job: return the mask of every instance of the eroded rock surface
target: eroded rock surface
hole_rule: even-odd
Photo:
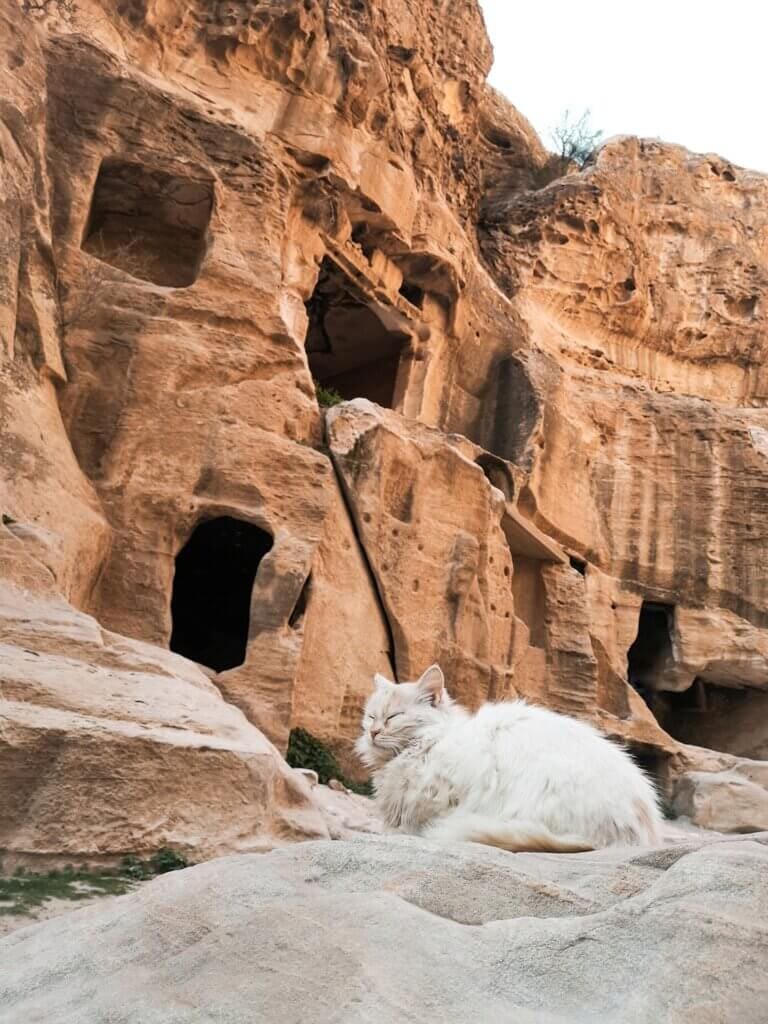
[[[283,1022],[391,1022],[405,1020],[555,1024],[680,1024],[693,1020],[724,1024],[762,1024],[768,1004],[767,945],[764,923],[768,907],[768,833],[747,838],[682,841],[664,849],[561,856],[509,854],[468,844],[432,844],[409,837],[380,837],[351,842],[304,844],[265,855],[229,857],[159,878],[131,895],[22,930],[0,941],[3,963],[14,969],[1,975],[0,994],[8,1024],[28,1024],[49,1019],[76,1024],[118,1016],[174,1024],[201,1019],[231,1024],[259,1019]]]
[[[111,850],[143,838],[147,849],[175,835],[179,800],[188,832],[213,853],[271,841],[286,771],[274,760],[298,725],[332,747],[346,773],[360,771],[351,749],[371,675],[378,670],[402,680],[440,659],[453,693],[469,705],[518,694],[593,721],[631,748],[693,819],[735,831],[763,826],[768,685],[768,397],[765,367],[767,178],[667,144],[622,138],[610,141],[583,170],[561,174],[524,118],[485,83],[492,56],[476,0],[211,2],[120,4],[83,0],[69,17],[31,18],[12,0],[0,6],[0,255],[0,575],[43,625],[28,639],[10,635],[14,717],[0,722],[7,734],[34,717],[42,734],[81,743],[83,715],[104,719],[91,773],[109,782],[77,837],[57,838],[49,804],[27,799],[20,831],[18,802],[0,785],[0,820],[12,821],[8,851]],[[209,730],[224,744],[208,792],[223,793],[220,824],[210,825],[205,801],[183,797],[212,755],[198,738]],[[83,671],[103,681],[117,649],[122,703],[82,689]],[[185,767],[178,791],[164,792],[157,751],[173,749]],[[143,810],[143,790],[112,771],[125,756],[158,799]],[[154,665],[150,720],[140,720],[147,658]],[[322,815],[303,794],[307,834],[323,834]],[[16,740],[2,768],[10,781],[24,772]],[[243,770],[245,790],[219,781]],[[191,692],[205,701],[185,720]],[[227,747],[230,726],[247,752]],[[64,628],[48,630],[53,606]]]
[[[243,714],[226,701],[200,668],[172,653],[104,631],[93,618],[77,612],[62,599],[31,599],[11,587],[0,588],[0,774],[3,796],[0,808],[0,842],[5,870],[22,865],[111,862],[130,850],[141,853],[171,846],[195,860],[238,849],[268,849],[281,842],[328,836],[327,827],[308,786]]]

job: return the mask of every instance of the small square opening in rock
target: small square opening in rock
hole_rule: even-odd
[[[213,182],[201,176],[185,176],[116,159],[105,159],[101,165],[96,182],[82,248],[100,260],[143,280],[167,287],[187,287],[197,279],[207,248],[208,230],[213,204]]]

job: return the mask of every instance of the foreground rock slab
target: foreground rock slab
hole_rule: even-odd
[[[408,837],[369,837],[364,840],[307,843],[261,855],[239,855],[164,876],[131,895],[22,930],[0,942],[0,1001],[7,1024],[56,1020],[58,1024],[120,1020],[167,1024],[264,1022],[277,1024],[416,1021],[626,1024],[676,1024],[680,1022],[764,1024],[768,1007],[768,832],[746,837],[683,840],[664,849],[609,851],[574,856],[512,855],[471,845],[439,845]]]
[[[169,845],[194,860],[227,853],[268,849],[283,841],[329,836],[322,814],[314,802],[308,782],[288,767],[272,744],[238,709],[224,701],[218,689],[196,665],[170,652],[102,630],[96,621],[54,595],[38,596],[0,583],[0,859],[5,872],[21,864],[43,867],[117,860],[126,853],[143,854]]]

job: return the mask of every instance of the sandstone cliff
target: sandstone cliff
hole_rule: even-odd
[[[301,726],[332,746],[351,773],[350,746],[373,671],[406,679],[438,659],[455,695],[468,704],[521,694],[591,720],[630,745],[685,813],[708,825],[736,830],[768,827],[768,434],[765,288],[768,277],[768,178],[658,142],[615,138],[584,169],[556,178],[548,155],[523,117],[484,83],[492,56],[476,0],[318,0],[80,3],[73,16],[36,19],[4,0],[1,15],[0,348],[0,642],[0,849],[18,858],[102,857],[174,843],[201,856],[328,832],[309,790],[281,761],[291,727]],[[317,401],[336,394],[346,401],[326,411]]]

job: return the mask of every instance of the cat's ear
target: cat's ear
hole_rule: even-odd
[[[374,678],[373,676],[374,689],[377,690],[385,688],[390,685],[390,681],[380,673],[375,673]]]
[[[417,683],[418,688],[421,693],[427,696],[433,705],[439,704],[443,697],[444,691],[444,679],[443,672],[436,663],[427,669],[420,678]]]

